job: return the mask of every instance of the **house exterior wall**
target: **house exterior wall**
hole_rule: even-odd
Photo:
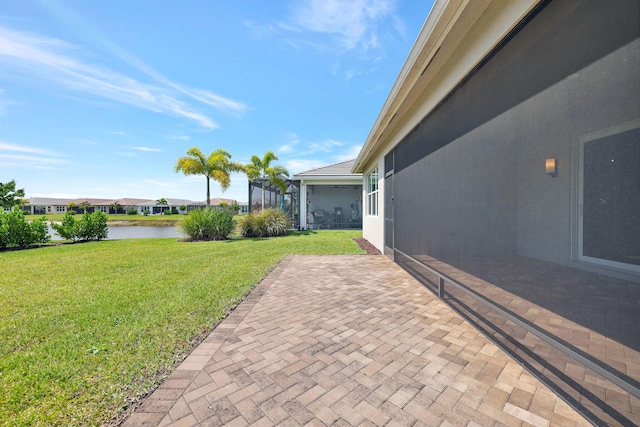
[[[394,203],[396,207],[394,235],[397,248],[409,254],[425,254],[454,263],[459,257],[478,256],[505,257],[519,255],[556,263],[585,267],[576,261],[577,188],[576,141],[583,135],[640,118],[640,87],[638,3],[622,0],[611,3],[551,1],[455,91],[395,146]],[[364,217],[364,236],[382,250],[384,239],[383,212],[377,217]],[[544,173],[545,158],[557,158],[559,175],[553,178]],[[367,167],[366,175],[377,162],[384,177],[383,156],[379,154]],[[384,201],[384,186],[381,182],[379,187]]]
[[[378,156],[375,161],[371,163],[363,175],[363,189],[362,193],[363,207],[363,237],[380,250],[381,252],[384,251],[384,191],[384,160],[383,156]],[[378,215],[374,216],[368,215],[367,196],[367,177],[374,168],[378,167]]]

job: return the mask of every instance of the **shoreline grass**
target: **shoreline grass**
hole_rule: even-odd
[[[138,214],[133,215],[121,214],[111,214],[107,215],[107,225],[136,226],[134,225],[153,226],[178,226],[186,217],[186,215],[179,214],[165,215],[150,215],[146,216]],[[27,216],[28,221],[29,220],[45,216],[47,222],[61,222],[65,214],[47,214],[45,215],[31,215]],[[78,218],[82,216],[82,214],[76,214]]]
[[[361,237],[361,230],[328,230],[319,232],[297,232],[278,238],[181,243],[173,239],[128,239],[46,247],[35,250],[0,252],[0,351],[0,426],[54,425],[100,425],[117,424],[130,405],[155,387],[188,353],[197,339],[209,332],[287,254],[360,254],[364,253],[352,239]]]

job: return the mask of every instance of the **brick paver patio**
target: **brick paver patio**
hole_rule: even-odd
[[[587,421],[403,270],[383,256],[290,256],[285,259],[210,335],[126,421],[125,426],[301,425],[318,426],[370,425],[385,426],[506,426],[589,425]]]

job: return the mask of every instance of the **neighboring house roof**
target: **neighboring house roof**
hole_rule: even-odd
[[[116,202],[118,200],[112,199],[107,199],[85,198],[80,198],[78,199],[74,199],[73,202],[77,204],[84,203],[82,202],[87,202],[91,204],[91,206],[109,206]]]
[[[341,162],[299,173],[294,175],[293,179],[299,180],[308,179],[350,179],[359,180],[363,177],[361,173],[352,173],[351,171],[355,163],[355,159]]]
[[[93,206],[110,206],[116,202],[123,206],[153,206],[157,205],[156,200],[151,199],[135,198],[106,199],[86,198],[66,199],[68,198],[53,198],[33,197],[29,199],[28,205],[49,206],[65,206],[72,202],[77,205],[83,202],[88,202]],[[184,199],[167,198],[166,199],[170,206],[191,205],[204,205],[204,202],[201,202]],[[227,199],[219,199],[222,200],[229,200]]]
[[[166,199],[170,206],[179,206],[183,205],[187,206],[192,205],[200,205],[201,203],[202,202],[191,201],[193,200],[184,199],[168,198]]]
[[[50,198],[33,197],[29,199],[28,205],[37,206],[65,206],[74,200],[72,199]]]
[[[64,198],[53,198],[33,197],[29,199],[28,205],[37,206],[66,206],[72,202],[77,205],[83,202],[88,202],[93,206],[110,206],[116,202],[123,206],[159,206],[154,199],[131,198],[109,199],[83,198],[70,199]],[[186,199],[166,198],[169,206],[204,206],[206,202],[194,201]],[[219,206],[222,201],[229,205],[233,204],[236,200],[223,198],[211,198],[211,205],[215,206]],[[247,205],[247,202],[239,202],[238,205]]]
[[[147,203],[150,202],[155,202],[152,200],[148,199],[128,198],[122,198],[117,200],[118,204],[119,202],[121,206],[134,206]]]
[[[228,205],[231,205],[236,201],[232,199],[220,198],[211,198],[210,201],[210,205],[213,206],[218,206],[223,202]],[[204,203],[206,202],[201,202]]]
[[[65,206],[72,202],[76,204],[79,204],[83,202],[89,202],[93,206],[107,206],[112,204],[117,200],[109,199],[81,198],[72,199],[62,198],[46,198],[34,197],[29,199],[29,205],[40,206]]]

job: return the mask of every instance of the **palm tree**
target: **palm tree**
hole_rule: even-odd
[[[255,181],[261,181],[262,205],[263,210],[265,203],[265,194],[264,187],[265,181],[269,181],[278,187],[281,191],[281,209],[284,204],[284,196],[287,186],[286,180],[282,178],[283,175],[288,177],[289,173],[285,167],[281,166],[271,166],[271,162],[279,158],[271,151],[267,151],[261,160],[256,154],[251,157],[251,163],[245,166],[245,171],[249,179]]]
[[[155,201],[156,205],[163,206],[168,206],[169,204],[169,203],[165,198],[161,198]],[[163,211],[165,210],[161,208],[161,211]]]
[[[76,212],[76,208],[79,206],[74,202],[72,201],[67,204],[67,212],[72,212],[70,213],[75,214]]]
[[[115,214],[119,214],[118,213],[122,206],[121,205],[118,201],[116,201],[110,206],[115,212]]]
[[[86,201],[83,201],[77,205],[80,209],[82,209],[84,213],[87,213],[87,210],[92,207],[92,204],[88,201],[84,200]]]
[[[207,158],[198,147],[192,147],[187,152],[187,156],[179,158],[175,166],[175,172],[181,171],[186,175],[205,175],[207,183],[207,190],[206,207],[210,208],[210,178],[220,183],[223,193],[230,185],[230,172],[240,172],[244,171],[243,165],[230,161],[231,155],[226,151],[222,149],[214,150]]]

